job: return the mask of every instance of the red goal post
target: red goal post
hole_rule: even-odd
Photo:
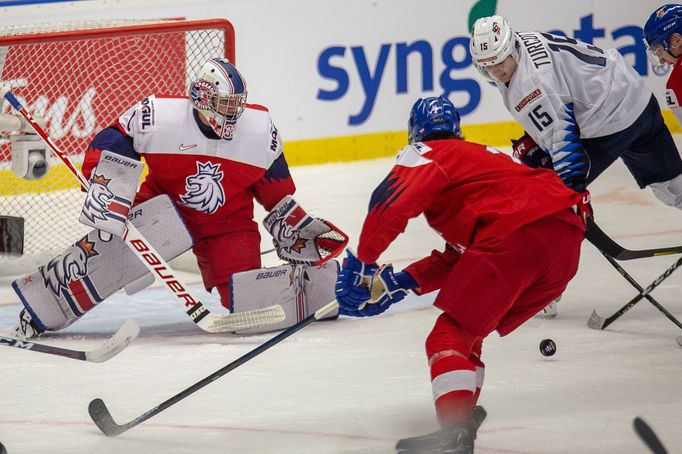
[[[230,22],[224,19],[190,21],[180,20],[107,20],[0,27],[0,77],[2,85],[9,84],[13,92],[36,118],[42,121],[49,135],[78,167],[88,144],[97,132],[115,122],[120,114],[139,100],[151,94],[185,96],[189,82],[194,79],[202,64],[209,58],[223,56],[235,61],[234,30]],[[89,230],[77,222],[84,195],[78,188],[78,183],[56,157],[50,158],[50,169],[47,176],[37,181],[27,181],[12,174],[9,131],[0,133],[0,215],[24,218],[24,255],[20,257],[0,256],[0,275],[25,273],[44,262],[84,235]],[[1,113],[12,113],[6,102]]]

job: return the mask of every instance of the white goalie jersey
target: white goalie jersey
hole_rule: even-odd
[[[537,32],[518,32],[516,36],[518,54],[518,68],[508,85],[496,81],[508,110],[541,147],[553,156],[580,139],[606,136],[625,129],[633,123],[644,110],[652,95],[643,80],[615,49],[603,49],[566,37]]]

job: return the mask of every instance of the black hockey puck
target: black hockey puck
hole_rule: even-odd
[[[540,351],[542,355],[547,357],[551,356],[555,354],[557,349],[556,345],[554,341],[550,339],[546,339],[542,340],[539,346]]]

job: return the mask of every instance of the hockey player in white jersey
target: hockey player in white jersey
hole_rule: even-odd
[[[15,335],[28,338],[46,331],[55,331],[70,325],[108,296],[124,286],[138,290],[154,280],[119,238],[124,233],[126,218],[140,224],[140,230],[168,261],[191,247],[196,256],[206,290],[216,290],[223,306],[234,313],[281,303],[288,317],[282,324],[266,327],[271,330],[289,326],[333,300],[338,263],[332,259],[342,251],[348,237],[329,222],[311,216],[292,198],[295,188],[283,152],[282,140],[266,107],[247,103],[246,81],[235,66],[225,59],[213,58],[201,68],[199,76],[189,87],[189,97],[148,96],[122,114],[117,123],[96,134],[85,156],[82,172],[91,182],[80,218],[81,222],[94,228],[91,233],[34,273],[12,283],[24,306]],[[263,223],[273,238],[279,257],[289,263],[273,269],[261,269],[259,229],[253,218],[254,199],[270,212]],[[148,173],[138,191],[142,156],[147,164]]]
[[[514,154],[527,164],[536,166],[544,162],[558,173],[566,185],[580,193],[618,158],[622,159],[641,189],[649,186],[660,201],[682,210],[682,161],[671,135],[663,120],[657,100],[642,79],[615,49],[604,49],[567,37],[540,32],[514,32],[506,19],[500,16],[478,18],[473,27],[470,48],[474,64],[483,75],[497,85],[505,105],[514,118],[523,126],[529,136],[515,147]]]

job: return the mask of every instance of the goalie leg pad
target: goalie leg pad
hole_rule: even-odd
[[[233,312],[242,312],[266,307],[275,304],[281,305],[286,315],[285,321],[263,327],[240,331],[237,334],[253,334],[284,329],[289,327],[308,316],[335,299],[334,289],[339,270],[339,263],[334,259],[321,266],[295,265],[282,265],[277,267],[265,268],[232,274],[229,283]],[[335,318],[339,313],[335,311],[324,318]]]
[[[106,298],[128,284],[150,274],[145,266],[121,239],[99,230],[93,230],[63,253],[30,275],[16,280],[11,285],[39,328],[52,331],[62,329],[71,324]],[[132,222],[165,260],[171,260],[191,248],[192,240],[169,197],[164,195],[153,198],[133,208],[130,216]]]
[[[143,162],[107,151],[103,151],[96,167],[93,171],[86,197],[79,220],[83,224],[110,233],[121,238],[125,231],[127,217],[133,202],[143,168]]]

